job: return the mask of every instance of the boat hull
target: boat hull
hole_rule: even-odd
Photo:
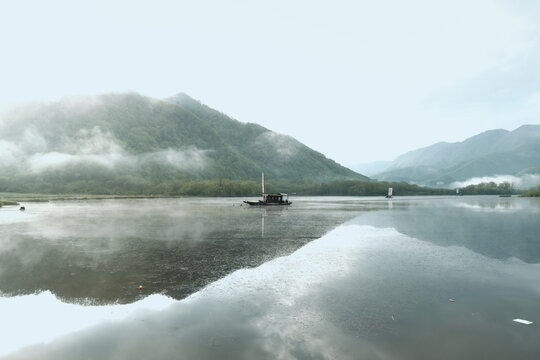
[[[245,203],[251,206],[287,206],[292,204],[292,202],[287,201],[285,202],[277,203],[258,201],[242,201]]]

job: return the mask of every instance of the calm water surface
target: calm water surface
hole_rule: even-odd
[[[26,204],[27,212],[19,212],[16,207],[0,208],[0,355],[7,359],[134,359],[138,358],[223,359],[536,359],[540,357],[540,199],[485,197],[375,199],[377,198],[297,198],[291,207],[278,209],[246,208],[239,199],[174,199],[75,201]],[[511,321],[517,317],[535,322],[529,326]]]

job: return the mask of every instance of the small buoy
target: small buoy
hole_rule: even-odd
[[[449,299],[450,302],[455,302],[455,300],[453,299]]]
[[[141,284],[139,287],[140,292],[141,291],[143,290],[143,286]]]

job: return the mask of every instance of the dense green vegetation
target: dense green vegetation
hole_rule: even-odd
[[[0,187],[7,192],[37,193],[46,194],[90,194],[140,196],[258,196],[262,193],[260,182],[226,179],[222,178],[209,180],[165,180],[159,183],[142,178],[124,177],[102,181],[100,179],[73,181],[69,178],[65,179],[62,173],[58,173],[56,178],[51,176],[44,179],[24,182],[21,180],[17,186],[13,186],[0,182]],[[314,183],[307,181],[282,180],[267,181],[264,188],[268,192],[282,192],[291,194],[306,195],[367,196],[383,196],[387,194],[388,187],[392,187],[395,195],[399,196],[414,195],[451,195],[455,191],[446,189],[437,189],[408,184],[404,182],[384,182],[349,180],[320,183]]]
[[[540,186],[534,187],[536,188],[531,189],[523,194],[523,196],[532,197],[540,197]]]
[[[259,179],[262,170],[272,179],[309,179],[316,182],[351,179],[364,180],[368,178],[340,165],[288,136],[277,134],[258,125],[239,122],[182,94],[166,101],[153,99],[132,93],[68,99],[52,103],[41,103],[17,109],[5,115],[0,123],[0,140],[6,141],[11,156],[0,160],[0,181],[2,187],[17,188],[21,191],[38,188],[30,183],[35,181],[46,187],[45,192],[53,192],[60,189],[85,191],[88,187],[95,190],[99,181],[112,192],[116,192],[119,185],[127,182],[129,188],[147,189],[169,181],[196,181],[223,178],[235,180],[253,181]]]
[[[521,193],[510,183],[506,182],[498,184],[494,182],[490,182],[488,183],[482,183],[475,185],[470,185],[464,188],[460,189],[460,192],[465,195],[513,195]]]
[[[204,121],[206,125],[216,131],[223,140],[236,152],[240,154],[250,162],[257,164],[259,169],[251,179],[259,179],[261,169],[272,179],[307,180],[318,182],[322,182],[338,180],[368,180],[368,178],[338,164],[332,160],[327,158],[322,154],[307,147],[291,137],[272,132],[259,125],[251,123],[241,123],[195,100],[184,94],[179,94],[167,100],[180,106]]]
[[[364,181],[336,181],[327,183],[304,186],[294,190],[299,194],[326,196],[324,195],[337,196],[385,196],[388,192],[389,187],[393,188],[393,196],[400,196],[423,195],[453,195],[453,190],[429,188],[403,182],[386,182]]]
[[[25,194],[16,194],[6,197],[6,194],[0,194],[2,199],[34,200],[39,199],[47,200],[56,199],[105,198],[126,196],[131,197],[179,196],[224,197],[258,197],[261,193],[261,182],[224,179],[202,180],[173,180],[155,184],[126,178],[123,182],[108,182],[104,185],[101,181],[67,182],[38,182],[30,184],[25,184]],[[353,180],[328,182],[315,184],[305,181],[297,181],[279,180],[265,183],[266,192],[280,192],[302,196],[385,196],[389,187],[393,187],[393,196],[433,195],[456,195],[455,190],[447,189],[432,188],[400,182],[357,181]],[[522,193],[510,184],[481,183],[483,184],[473,185],[460,189],[460,194],[467,195],[513,195]],[[527,196],[540,196],[540,187],[523,194]]]
[[[256,124],[241,123],[182,94],[167,100],[158,100],[131,93],[67,99],[52,103],[38,103],[15,109],[3,116],[0,122],[0,136],[5,154],[0,159],[0,191],[7,192],[67,193],[144,195],[152,194],[248,195],[253,193],[262,170],[274,182],[305,183],[317,183],[340,180],[368,180],[368,178],[345,168],[288,136],[277,134]]]
[[[6,193],[0,194],[0,198],[4,201],[4,205],[10,204],[17,204],[5,199],[17,199],[21,201],[33,201],[37,199],[45,201],[57,199],[74,199],[89,198],[93,199],[117,197],[139,197],[190,196],[213,197],[219,196],[228,197],[256,197],[261,195],[261,182],[225,179],[201,180],[178,180],[166,181],[156,185],[150,182],[125,178],[117,183],[109,182],[104,185],[99,181],[70,182],[62,183],[58,181],[52,183],[44,182],[37,182],[25,185],[23,193]],[[266,192],[281,192],[303,196],[385,196],[389,187],[393,187],[393,195],[398,196],[429,195],[456,195],[455,190],[451,189],[431,188],[403,182],[363,181],[336,181],[316,184],[305,181],[278,180],[265,183]],[[472,185],[460,189],[460,195],[509,195],[540,196],[540,186],[525,192],[515,188],[509,183],[498,184],[492,182]],[[76,191],[81,189],[85,191]]]

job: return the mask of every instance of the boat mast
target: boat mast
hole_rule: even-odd
[[[265,192],[264,185],[264,172],[262,172],[262,192],[263,196]]]

